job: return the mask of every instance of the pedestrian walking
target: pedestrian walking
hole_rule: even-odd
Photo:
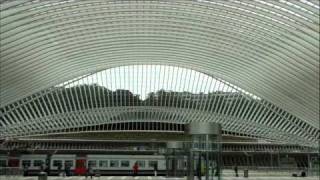
[[[137,176],[138,175],[139,167],[138,163],[136,161],[133,167],[133,176]]]
[[[89,165],[88,169],[88,173],[90,177],[90,179],[93,179],[94,173],[94,171],[91,165]]]

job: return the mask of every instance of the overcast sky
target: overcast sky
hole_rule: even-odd
[[[91,75],[85,77],[81,79],[73,82],[65,87],[71,87],[76,85],[87,84],[97,84],[105,87],[111,90],[124,89],[129,90],[135,94],[139,94],[142,99],[145,99],[149,92],[155,92],[161,89],[169,91],[174,91],[183,92],[185,91],[193,93],[206,93],[216,91],[232,92],[236,92],[237,90],[232,88],[224,83],[202,73],[192,70],[179,67],[168,66],[160,65],[133,65],[129,66],[122,66],[101,71]],[[58,85],[61,86],[62,84]]]

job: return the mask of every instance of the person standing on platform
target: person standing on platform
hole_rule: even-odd
[[[61,175],[62,173],[62,164],[58,164],[58,168],[57,166],[58,172],[58,176],[63,176]]]
[[[25,177],[26,176],[28,175],[28,165],[26,163],[23,167],[23,171]]]
[[[85,167],[84,167],[86,171],[85,172],[85,179],[87,179],[89,175],[89,168]]]
[[[234,166],[235,176],[238,177],[239,177],[238,173],[238,169],[237,165]]]
[[[154,169],[154,176],[158,176],[157,175],[158,168],[157,163],[154,163],[153,167]]]
[[[65,163],[65,174],[68,178],[70,175],[70,167],[68,163]]]
[[[138,175],[139,167],[137,162],[136,161],[133,167],[133,176],[137,176]]]
[[[91,179],[92,179],[94,175],[94,171],[91,164],[90,166],[89,164],[88,171],[89,175]]]
[[[201,174],[201,156],[199,156],[199,157],[196,170],[197,174],[196,172],[198,180],[201,180],[202,175]]]
[[[43,161],[40,166],[40,172],[44,172],[45,168],[45,165]]]

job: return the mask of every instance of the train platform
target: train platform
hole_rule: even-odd
[[[186,178],[169,178],[161,176],[153,177],[155,176],[139,176],[135,177],[129,176],[105,176],[101,177],[94,177],[92,180],[186,180]],[[270,177],[247,177],[249,178],[241,177],[223,177],[220,179],[225,180],[293,180],[291,179],[298,180],[317,180],[320,178],[318,177],[274,177],[268,176]],[[48,177],[48,180],[90,180],[92,179],[88,178],[75,176],[73,177]],[[0,176],[0,180],[38,180],[38,177],[8,177]]]

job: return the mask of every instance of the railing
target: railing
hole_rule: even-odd
[[[272,167],[268,166],[264,167],[248,166],[238,166],[238,175],[239,173],[240,177],[244,170],[249,170],[249,176],[256,177],[265,176],[263,177],[275,176],[282,177],[280,176],[284,176],[288,177],[293,175],[291,174],[296,174],[299,176],[300,176],[302,171],[306,172],[307,176],[319,176],[319,169],[314,168],[312,169],[304,169],[293,167]],[[223,176],[233,176],[236,174],[235,173],[232,166],[224,166],[223,169],[223,173],[222,171]]]

